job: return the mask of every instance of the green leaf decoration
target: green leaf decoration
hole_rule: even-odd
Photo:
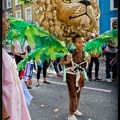
[[[88,52],[90,54],[96,54],[96,53],[100,54],[102,52],[101,47],[103,44],[104,43],[108,43],[109,40],[113,40],[111,41],[115,42],[116,46],[118,43],[118,29],[115,29],[107,31],[106,32],[100,35],[94,39],[88,41],[85,46],[84,49],[84,51]]]
[[[18,65],[18,70],[26,68],[25,67],[25,65],[27,61],[34,60],[34,57],[36,61],[39,61],[40,57],[43,62],[45,60],[49,61],[50,58],[54,60],[58,57],[62,57],[68,53],[68,51],[64,44],[59,40],[57,39],[51,34],[49,32],[42,29],[34,24],[26,22],[25,21],[21,19],[17,19],[12,17],[9,17],[9,18],[10,30],[9,28],[7,39],[12,42],[11,43],[11,45],[14,40],[19,40],[22,44],[24,47],[25,40],[27,41],[30,46],[35,48],[35,50],[34,50],[25,57]]]

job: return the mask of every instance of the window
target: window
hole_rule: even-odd
[[[110,23],[111,30],[112,28],[113,30],[112,25],[113,21],[114,22],[118,23],[118,18],[116,17],[112,18],[111,17]]]
[[[118,8],[118,0],[110,0],[110,10],[117,10]]]
[[[15,5],[19,5],[21,3],[17,0],[15,0]]]
[[[7,9],[11,8],[12,7],[11,0],[7,0],[6,3],[7,1]]]
[[[25,9],[25,19],[27,22],[31,22],[32,24],[32,14],[31,7],[29,7]]]
[[[21,19],[22,19],[21,12],[21,10],[17,10],[19,11],[16,11],[16,18]]]

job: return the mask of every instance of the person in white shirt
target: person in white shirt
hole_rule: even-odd
[[[23,57],[24,59],[25,57],[28,52],[27,53],[27,48],[28,44],[26,40],[24,46],[21,44],[19,40],[15,40],[12,44],[12,52],[15,56],[15,60],[17,65],[22,59],[23,61]],[[19,72],[19,77],[20,75],[20,70]]]
[[[107,46],[106,47],[106,81],[108,82],[112,82],[112,79],[116,79],[117,77],[117,70],[112,71],[112,78],[111,80],[111,76],[110,72],[112,68],[111,64],[110,66],[110,60],[111,62],[112,58],[114,58],[117,52],[117,49],[112,41],[109,41]]]
[[[116,47],[114,42],[110,40],[108,43],[108,45],[106,47],[106,81],[108,82],[112,82],[113,79],[114,81],[117,77],[117,67],[113,70],[112,71],[112,78],[111,80],[111,76],[110,72],[112,68],[111,64],[110,66],[110,60],[111,62],[112,58],[114,58],[117,53],[118,49],[117,51],[117,45]],[[112,24],[112,28],[115,29],[119,28],[118,27],[118,25],[117,21],[114,21]]]

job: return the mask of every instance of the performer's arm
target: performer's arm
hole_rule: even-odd
[[[65,65],[70,63],[71,57],[72,56],[68,55],[67,54],[66,59],[64,58],[61,59],[60,64],[61,65]]]
[[[88,64],[89,64],[91,60],[89,59],[91,58],[87,57],[85,58]]]

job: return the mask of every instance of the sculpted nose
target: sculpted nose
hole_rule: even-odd
[[[78,4],[79,3],[83,3],[82,4],[86,5],[86,6],[91,4],[90,0],[79,0]]]

